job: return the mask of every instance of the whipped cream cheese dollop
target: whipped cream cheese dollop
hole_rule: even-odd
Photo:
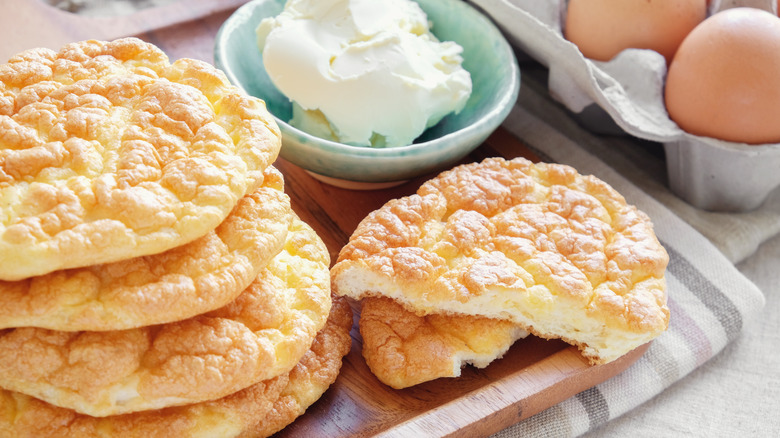
[[[409,145],[427,128],[437,123],[448,114],[462,110],[472,91],[471,75],[462,67],[462,47],[451,41],[439,41],[431,32],[427,16],[417,3],[409,0],[289,0],[279,16],[263,19],[257,28],[258,45],[263,54],[263,64],[274,85],[293,102],[293,115],[290,124],[313,135],[352,145],[390,147]]]

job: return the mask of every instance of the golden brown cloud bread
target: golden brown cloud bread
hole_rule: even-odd
[[[669,257],[656,238],[650,219],[604,182],[592,176],[581,176],[571,167],[554,164],[534,164],[520,157],[511,161],[492,157],[481,162],[456,167],[423,184],[416,194],[390,202],[368,215],[351,236],[331,271],[334,292],[358,299],[367,296],[387,296],[420,314],[453,312],[509,320],[544,338],[560,338],[578,346],[593,364],[611,361],[660,334],[669,325],[664,276]]]
[[[191,403],[219,398],[255,383],[288,372],[310,346],[314,337],[324,324],[330,307],[329,256],[324,244],[309,226],[296,218],[291,226],[284,249],[237,299],[220,309],[185,320],[167,324],[119,331],[97,332],[67,332],[33,328],[22,328],[0,331],[0,387],[34,396],[56,405],[94,416],[103,416]]]
[[[510,321],[458,314],[431,314],[421,317],[409,311],[392,299],[368,297],[361,300],[362,308],[359,321],[362,340],[362,354],[373,374],[385,384],[397,389],[405,388],[424,382],[444,377],[459,377],[463,366],[467,363],[482,369],[496,359],[501,358],[516,340],[527,336],[527,332]]]
[[[226,220],[212,232],[188,244],[157,254],[106,264],[59,271],[41,276],[12,282],[0,281],[0,328],[30,326],[69,331],[89,331],[118,330],[181,320],[222,307],[234,299],[254,280],[270,259],[282,249],[293,214],[288,197],[283,192],[283,177],[272,165],[266,169],[263,187],[242,198]]]
[[[337,378],[341,364],[341,359],[349,353],[351,346],[352,311],[345,298],[334,297],[329,324],[323,331],[328,331],[324,335],[320,334],[315,340],[310,350],[296,367],[289,373],[289,382],[274,404],[273,408],[260,423],[251,428],[252,432],[245,437],[260,437],[269,436],[283,429],[306,411],[313,403],[317,401],[328,388]]]
[[[36,49],[21,53],[0,66],[0,198],[3,208],[0,218],[0,280],[16,280],[57,270],[109,262],[160,252],[201,237],[221,223],[241,197],[253,191],[262,181],[262,171],[276,159],[280,146],[280,132],[261,100],[247,96],[229,83],[224,74],[204,62],[184,58],[170,64],[162,50],[131,37],[111,42],[88,41],[70,44],[58,51]]]
[[[183,438],[240,437],[247,438],[268,436],[286,426],[322,395],[338,376],[343,357],[349,352],[351,341],[349,331],[352,325],[351,309],[344,298],[335,298],[327,324],[318,334],[310,348],[290,373],[256,384],[238,392],[217,400],[188,405],[108,417],[91,417],[51,405],[28,396],[0,389],[0,436],[7,438],[161,438],[176,437]]]

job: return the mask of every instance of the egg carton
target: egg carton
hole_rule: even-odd
[[[511,42],[549,69],[548,87],[551,96],[572,111],[588,128],[601,133],[613,133],[618,130],[636,137],[662,143],[665,150],[669,187],[675,194],[694,206],[711,211],[747,211],[757,208],[780,183],[780,144],[752,145],[730,142],[689,134],[671,120],[665,107],[663,95],[666,67],[663,56],[651,50],[627,49],[608,62],[595,61],[585,58],[576,46],[563,37],[567,0],[471,0],[495,21]],[[751,6],[777,13],[777,2],[773,0],[711,0],[708,14],[732,7]]]

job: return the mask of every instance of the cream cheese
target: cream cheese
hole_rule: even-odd
[[[460,111],[464,107],[472,89],[470,74],[462,67],[462,48],[454,42],[441,42],[431,33],[427,17],[418,4],[409,0],[289,0],[280,15],[262,20],[257,29],[258,44],[263,53],[264,66],[275,86],[293,102],[293,118],[291,124],[314,135],[354,145],[389,147],[408,145],[427,128],[437,123],[447,114]]]

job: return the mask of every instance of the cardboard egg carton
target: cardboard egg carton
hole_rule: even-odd
[[[608,62],[595,61],[585,58],[576,46],[563,37],[567,0],[471,0],[491,17],[506,34],[512,43],[549,69],[548,85],[551,96],[560,102],[594,130],[609,133],[614,126],[633,136],[662,143],[666,152],[669,186],[674,193],[698,208],[716,211],[747,211],[758,207],[780,183],[780,144],[750,145],[688,134],[670,119],[665,107],[663,94],[666,66],[663,56],[651,50],[627,49]],[[731,7],[748,6],[760,8],[776,13],[776,0],[711,0],[709,14]]]

